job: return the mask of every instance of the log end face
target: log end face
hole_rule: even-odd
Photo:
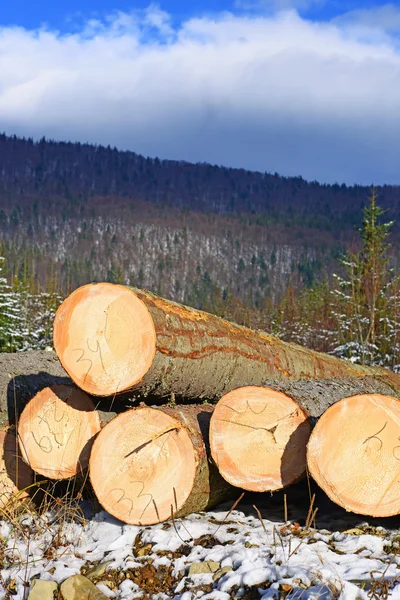
[[[80,388],[94,395],[107,396],[133,388],[143,377],[149,369],[154,359],[156,348],[156,335],[153,320],[144,302],[129,288],[108,283],[97,283],[83,286],[74,291],[61,305],[56,313],[53,336],[54,346],[61,363],[70,376]]]
[[[211,419],[210,434],[211,452],[221,474],[230,484],[247,490],[261,492],[278,490],[296,481],[304,474],[306,465],[306,447],[310,434],[311,428],[305,413],[294,400],[285,394],[269,388],[254,386],[246,386],[232,391],[222,397],[215,409]]]
[[[0,507],[5,508],[14,499],[22,500],[28,497],[28,493],[24,490],[33,483],[34,475],[30,467],[22,460],[18,445],[17,438],[9,432],[0,431]]]
[[[307,450],[307,460],[309,472],[318,484],[332,500],[350,512],[375,517],[386,517],[400,514],[400,401],[394,397],[377,394],[362,394],[343,399],[331,406],[320,418],[310,438]]]
[[[58,385],[42,389],[27,405],[20,416],[18,427],[18,433],[22,456],[35,472],[51,479],[67,479],[74,476],[88,466],[90,450],[94,437],[100,430],[101,426],[99,416],[92,401],[86,393],[72,386],[62,385]]]
[[[93,488],[100,503],[109,513],[124,522],[137,525],[150,525],[169,519],[171,515],[179,512],[191,493],[196,473],[197,462],[193,444],[187,431],[178,420],[156,409],[145,407],[139,407],[127,411],[119,415],[106,425],[94,442],[90,459],[90,477]]]

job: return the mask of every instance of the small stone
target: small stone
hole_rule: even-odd
[[[213,581],[216,582],[224,575],[227,573],[232,571],[233,570],[231,566],[226,566],[219,569],[214,573],[213,577]]]
[[[342,532],[344,533],[342,534],[353,535],[362,535],[365,533],[362,529],[358,528],[353,528]]]
[[[137,549],[136,556],[139,557],[140,557],[148,555],[152,550],[152,546],[151,544],[147,544],[139,549],[138,551]]]
[[[102,576],[105,572],[108,565],[112,563],[112,561],[106,561],[104,562],[99,564],[95,566],[90,568],[86,573],[85,575],[88,579],[93,580]]]
[[[60,590],[64,600],[88,600],[89,597],[92,600],[108,600],[107,596],[100,591],[89,579],[81,575],[75,575],[68,578],[61,584]]]
[[[54,600],[54,593],[58,591],[58,586],[56,582],[52,581],[43,580],[35,579],[31,582],[28,600]]]
[[[220,563],[213,561],[206,561],[194,563],[190,566],[188,575],[203,574],[209,573],[208,574],[217,572],[220,568]]]

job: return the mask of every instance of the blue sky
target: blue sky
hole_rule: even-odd
[[[29,28],[38,28],[44,23],[63,32],[69,31],[82,20],[106,15],[116,10],[124,12],[128,12],[134,9],[145,9],[150,3],[145,0],[133,2],[129,0],[12,0],[2,2],[0,9],[0,25],[17,25]],[[315,20],[326,20],[350,11],[361,9],[371,9],[388,4],[384,0],[380,1],[370,0],[333,0],[309,2],[292,2],[270,3],[243,2],[241,8],[239,3],[229,0],[168,0],[160,3],[161,8],[172,15],[179,21],[191,16],[196,16],[224,11],[233,11],[237,13],[250,12],[262,9],[272,9],[278,5],[285,7],[292,6],[299,7],[299,12]]]
[[[11,134],[114,145],[150,156],[211,163],[305,177],[325,182],[376,184],[387,183],[400,184],[400,3],[313,0],[197,0],[189,2],[170,0],[161,3],[133,2],[126,0],[67,1],[43,0],[15,0],[0,4],[0,130]]]

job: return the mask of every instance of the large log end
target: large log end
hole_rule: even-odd
[[[30,465],[33,470],[50,479],[67,479],[73,477],[87,467],[89,459],[90,449],[95,435],[99,432],[101,427],[100,418],[90,397],[82,391],[72,386],[58,385],[43,389],[25,407],[19,419],[18,430],[19,441],[22,455],[26,463]]]
[[[232,391],[222,397],[218,403],[211,418],[210,433],[211,452],[221,474],[232,485],[248,490],[259,492],[279,490],[296,481],[305,473],[306,463],[306,447],[311,429],[306,413],[293,399],[286,394],[267,387],[245,386]]]
[[[310,438],[307,451],[308,468],[312,477],[332,500],[349,511],[374,517],[385,517],[400,514],[400,401],[394,397],[377,394],[363,394],[345,398],[331,406],[320,418]]]
[[[180,421],[159,410],[144,406],[129,410],[117,416],[104,427],[94,442],[90,459],[90,479],[96,495],[100,503],[110,514],[127,523],[145,525],[157,523],[169,519],[172,514],[177,514],[190,495],[196,475],[197,459],[193,444],[187,431]]]
[[[74,291],[60,306],[55,316],[53,338],[54,346],[61,363],[70,376],[80,388],[94,395],[108,396],[132,388],[141,380],[152,364],[156,349],[156,336],[153,320],[146,306],[131,289],[123,286],[106,283],[98,283],[83,286]]]

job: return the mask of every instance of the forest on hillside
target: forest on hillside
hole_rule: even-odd
[[[216,166],[146,158],[131,152],[84,144],[25,139],[0,135],[0,228],[2,267],[0,301],[3,305],[0,344],[2,350],[15,350],[50,345],[52,316],[61,299],[78,286],[91,281],[108,281],[147,288],[171,299],[219,314],[242,324],[266,330],[291,341],[358,360],[394,366],[400,363],[397,347],[397,245],[400,229],[400,189],[395,186],[376,187],[377,223],[390,223],[385,234],[383,280],[385,301],[377,301],[373,322],[380,324],[368,333],[371,322],[367,300],[358,289],[358,315],[352,314],[349,305],[355,306],[355,277],[362,280],[362,269],[354,274],[355,256],[362,264],[366,242],[361,233],[371,201],[371,189],[363,186],[323,185],[301,179]],[[379,336],[387,342],[380,345]]]

